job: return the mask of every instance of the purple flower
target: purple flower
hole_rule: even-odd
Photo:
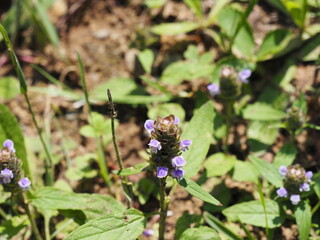
[[[4,147],[8,148],[10,151],[15,152],[17,151],[15,150],[13,141],[9,139],[8,139],[4,141],[3,146]]]
[[[0,177],[2,177],[3,184],[4,183],[6,184],[10,183],[12,178],[14,177],[12,171],[6,168],[5,169],[1,171]]]
[[[304,183],[300,186],[299,190],[300,192],[304,191],[308,192],[306,191],[310,191],[310,185],[308,183]]]
[[[144,126],[146,130],[147,130],[150,135],[151,131],[154,131],[154,121],[149,119],[147,121],[146,119]]]
[[[192,143],[192,141],[190,140],[184,140],[180,142],[180,146],[182,151],[184,151],[188,150],[188,148]]]
[[[157,177],[159,178],[163,178],[167,176],[168,172],[168,168],[164,167],[157,167]]]
[[[185,171],[179,168],[173,170],[172,169],[171,174],[173,178],[177,178],[179,180],[183,178]]]
[[[276,191],[276,192],[279,197],[287,197],[287,193],[288,194],[286,189],[282,187],[280,188]]]
[[[290,197],[290,201],[291,201],[293,205],[297,205],[300,201],[300,195],[291,195]]]
[[[243,83],[248,83],[248,79],[251,75],[251,73],[252,73],[250,69],[245,69],[241,71],[238,76],[239,76],[239,80]]]
[[[162,146],[161,148],[161,143],[158,141],[154,139],[152,139],[148,145],[150,146],[150,150],[154,153],[157,153],[158,150],[161,150]]]
[[[305,177],[309,180],[307,181],[310,182],[312,177],[313,177],[313,175],[312,171],[308,171],[305,173]]]
[[[24,178],[23,178],[20,180],[19,180],[18,184],[21,190],[25,191],[29,190],[31,184],[30,180],[26,177]]]
[[[216,95],[220,94],[220,88],[217,84],[213,83],[212,83],[208,85],[207,88],[209,92],[212,96],[216,96]]]
[[[186,163],[186,162],[182,156],[177,156],[173,158],[172,161],[172,166],[175,167],[183,167]]]
[[[149,236],[153,236],[154,234],[154,230],[150,229],[146,229],[143,231],[143,235],[148,237]]]
[[[279,171],[280,175],[283,177],[285,177],[287,173],[287,167],[285,166],[280,166]]]
[[[178,117],[175,117],[174,122],[175,124],[179,124],[180,120]]]

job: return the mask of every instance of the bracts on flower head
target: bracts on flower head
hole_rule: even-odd
[[[21,162],[17,157],[15,153],[16,151],[14,147],[14,143],[12,140],[8,139],[3,143],[3,147],[4,148],[0,149],[0,183],[3,184],[4,190],[4,191],[9,192],[13,192],[20,189],[24,191],[28,190],[30,187],[31,183],[28,178],[22,178],[21,180],[21,173],[22,171],[21,166]]]
[[[293,205],[296,205],[300,202],[301,198],[300,193],[302,192],[306,192],[310,191],[310,186],[309,182],[310,182],[313,175],[311,171],[306,172],[305,169],[298,164],[294,164],[296,165],[288,166],[289,167],[284,166],[280,166],[279,171],[280,175],[285,178],[283,180],[284,187],[279,188],[276,192],[279,197],[285,197],[283,198],[289,197],[290,200]]]
[[[158,117],[155,121],[148,119],[144,125],[147,130],[150,134],[151,139],[149,143],[150,154],[150,158],[149,163],[151,167],[155,171],[158,178],[165,178],[169,175],[175,178],[180,179],[184,176],[184,172],[181,168],[187,163],[181,155],[181,151],[186,151],[192,142],[190,140],[186,140],[180,141],[180,133],[178,124],[180,123],[180,119],[174,115],[170,115],[164,118]]]

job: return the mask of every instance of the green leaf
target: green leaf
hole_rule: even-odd
[[[226,5],[231,1],[229,0],[220,0],[215,2],[213,7],[211,9],[208,17],[207,24],[210,25],[214,23],[220,12],[225,6]]]
[[[184,167],[185,172],[185,176],[189,178],[197,174],[201,167],[202,162],[204,161],[210,146],[212,136],[213,128],[213,117],[214,115],[213,106],[210,100],[204,104],[200,107],[192,118],[187,127],[182,134],[181,140],[187,139],[192,141],[192,145],[190,146],[189,150],[184,153],[183,155],[187,163]]]
[[[276,139],[278,135],[278,128],[274,127],[270,127],[273,125],[279,122],[271,121],[250,121],[249,125],[247,129],[247,135],[249,139],[258,141],[261,143],[268,145],[272,145]]]
[[[184,0],[184,1],[191,9],[197,17],[201,19],[203,17],[202,8],[202,4],[200,0]]]
[[[158,116],[163,117],[173,114],[177,117],[182,121],[184,121],[185,117],[185,111],[181,105],[176,103],[163,103],[165,104],[160,104],[156,106],[150,106],[149,110],[148,111],[148,117],[151,119],[156,119],[157,117]]]
[[[13,239],[17,238],[18,235],[21,230],[24,229],[30,225],[27,215],[21,215],[19,216],[14,216],[7,220],[1,222],[0,229],[0,236],[4,238],[3,239]],[[26,230],[22,231],[25,232]]]
[[[292,165],[293,161],[294,162],[297,152],[297,150],[294,144],[290,143],[288,143],[283,145],[275,157],[273,164],[276,168],[278,168],[282,165],[287,166]]]
[[[158,8],[163,6],[166,2],[166,0],[145,0],[144,2],[145,6],[146,4],[148,8]]]
[[[209,63],[204,63],[200,61],[190,61],[186,60],[188,61],[181,61],[175,62],[169,65],[163,72],[160,81],[165,84],[179,84],[184,80],[186,80],[191,81],[196,79],[199,78],[207,77],[211,75],[213,71],[213,65]]]
[[[33,7],[28,8],[30,11],[32,15],[36,15],[36,19],[38,24],[42,27],[43,31],[44,31],[51,42],[54,46],[58,46],[59,44],[59,38],[56,30],[47,13],[46,9],[43,4],[42,1],[37,1],[32,3],[33,5]]]
[[[182,216],[178,219],[175,225],[175,234],[174,239],[180,239],[180,237],[184,231],[191,227],[191,225],[194,225],[199,226],[203,220],[201,215],[191,214],[184,212]]]
[[[245,23],[240,29],[234,40],[234,44],[233,47],[234,47],[239,51],[242,53],[245,58],[252,58],[254,54],[254,50],[255,46],[253,36],[252,30],[248,23]]]
[[[276,187],[281,187],[282,185],[282,179],[277,168],[273,165],[272,164],[267,162],[262,159],[256,157],[250,156],[249,155],[249,160],[251,161],[254,166],[263,177],[272,184]]]
[[[303,28],[304,26],[307,9],[307,1],[305,0],[281,0],[281,1],[286,8],[296,25],[300,28]]]
[[[210,194],[206,191],[201,188],[198,184],[194,182],[189,179],[183,178],[182,180],[178,181],[180,185],[184,187],[190,194],[206,202],[210,203],[214,205],[220,205],[221,207],[221,203]]]
[[[138,173],[142,173],[140,172],[145,171],[145,169],[149,164],[145,162],[141,163],[140,163],[132,167],[127,168],[120,170],[113,170],[113,173],[120,176],[127,176],[134,175]]]
[[[205,162],[204,167],[206,168],[207,172],[207,176],[210,177],[217,176],[221,176],[225,174],[232,169],[235,163],[236,159],[236,157],[232,155],[228,156],[223,153],[217,153],[208,157],[208,158]]]
[[[19,82],[15,77],[9,76],[7,77],[1,77],[0,80],[0,100],[8,100],[14,98],[20,94]]]
[[[117,213],[108,214],[102,217],[94,219],[81,226],[67,236],[66,240],[79,240],[83,239],[88,240],[98,240],[102,239],[109,240],[118,240],[122,239],[129,240],[135,240],[143,231],[145,227],[145,218],[143,214],[139,211],[135,209],[129,209],[123,214],[115,214]]]
[[[179,22],[177,23],[163,23],[152,27],[151,31],[156,34],[161,35],[173,35],[185,33],[192,31],[198,28],[200,26],[196,23],[194,22]]]
[[[293,35],[291,31],[287,29],[278,29],[268,33],[266,37],[264,39],[257,53],[257,57],[259,61],[264,61],[270,59],[276,54],[285,49],[290,41],[293,37]]]
[[[265,215],[263,207],[260,201],[254,200],[255,201],[250,201],[234,205],[230,207],[223,210],[222,213],[227,217],[229,221],[237,221],[241,220],[241,222],[249,224],[260,227],[266,227]],[[280,209],[278,203],[272,200],[267,200],[267,198],[265,202],[266,206],[266,211],[268,222],[268,228],[274,228],[280,226],[284,220],[284,216],[280,215]]]
[[[27,159],[27,155],[25,146],[24,139],[21,129],[17,120],[15,117],[5,105],[1,104],[0,105],[0,144],[2,144],[6,139],[10,139],[14,142],[14,146],[16,150],[16,154],[18,158],[22,160],[22,166],[25,173],[31,180],[32,178]]]
[[[4,27],[0,24],[0,31],[4,39],[7,50],[8,50],[10,59],[18,77],[20,84],[20,91],[23,95],[24,94],[27,92],[27,87],[25,77],[23,71],[21,67],[18,59],[15,53],[14,52],[13,48],[6,31]]]
[[[294,213],[298,227],[299,235],[299,240],[307,240],[309,239],[310,229],[311,231],[312,217],[311,208],[307,201],[301,201],[297,206]]]
[[[279,110],[275,109],[271,106],[267,104],[259,102],[255,103],[247,106],[243,111],[243,118],[247,119],[252,120],[269,121],[280,120],[286,117],[286,113],[283,112]]]
[[[219,219],[207,212],[204,213],[204,218],[208,225],[215,229],[219,232],[223,233],[229,239],[238,240],[242,240],[243,238],[239,236],[227,227],[226,224],[225,224],[219,220]]]
[[[61,89],[61,88],[54,85],[50,85],[47,87],[37,87],[33,86],[29,88],[31,92],[40,93],[42,93],[52,97],[61,97],[68,100],[74,101],[78,101],[83,99],[83,95],[80,94],[73,91],[71,91],[67,89]]]
[[[32,205],[36,207],[41,209],[56,210],[78,210],[83,211],[87,219],[90,219],[101,216],[106,213],[114,212],[118,213],[122,213],[125,209],[123,205],[112,197],[96,194],[80,194],[68,192],[57,189],[50,187],[43,187],[36,193],[32,196],[31,201]]]
[[[180,240],[193,240],[197,239],[206,240],[221,240],[220,236],[217,233],[214,229],[204,226],[202,226],[198,228],[191,228],[187,230],[184,232],[183,233],[179,239]]]
[[[165,95],[161,95],[157,96],[155,95],[151,96],[145,91],[143,87],[137,85],[133,79],[125,78],[114,78],[100,85],[93,89],[89,92],[90,100],[96,101],[94,100],[102,101],[106,101],[106,89],[110,89],[112,93],[113,97],[113,101],[117,103],[136,104],[145,104],[157,102],[165,102],[170,100],[172,96]]]
[[[315,174],[314,175],[312,179],[315,183],[314,188],[316,194],[319,200],[320,198],[320,172],[319,172]]]
[[[152,65],[154,60],[154,55],[151,49],[146,49],[145,50],[141,52],[138,56],[138,58],[142,66],[147,73],[151,73],[152,69]]]
[[[248,181],[252,182],[257,183],[257,182],[259,175],[258,171],[255,168],[250,162],[247,162],[236,160],[234,166],[234,168],[232,178],[236,181],[240,181],[240,182],[244,181]]]

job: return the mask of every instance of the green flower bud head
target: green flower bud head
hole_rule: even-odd
[[[219,83],[220,87],[220,97],[225,100],[231,101],[235,100],[240,96],[241,92],[241,81],[238,80],[239,78],[238,74],[234,68],[228,66],[224,66],[221,71]]]

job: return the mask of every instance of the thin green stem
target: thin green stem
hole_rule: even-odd
[[[96,138],[97,147],[98,163],[100,170],[100,172],[108,187],[110,187],[111,183],[110,182],[108,170],[106,166],[105,160],[105,156],[103,148],[103,144],[102,140],[98,135]]]
[[[112,135],[113,143],[116,154],[117,161],[120,168],[121,169],[123,169],[123,167],[121,159],[118,148],[116,138],[115,131],[115,127],[114,120],[117,116],[113,102],[112,97],[110,90],[111,89],[107,89],[107,94],[110,105],[111,113],[111,123]]]
[[[91,112],[91,108],[89,100],[89,96],[87,87],[85,77],[83,63],[79,53],[77,53],[79,69],[80,71],[80,77],[85,96],[85,100],[89,111],[90,114]]]
[[[270,239],[270,234],[268,224],[268,218],[266,208],[264,196],[262,191],[262,187],[260,179],[258,179],[258,188],[260,199],[263,209],[265,217],[266,227],[266,233],[267,239]]]
[[[160,181],[160,215],[159,232],[159,240],[164,240],[165,227],[165,223],[167,215],[168,202],[166,200],[166,194],[165,190],[166,186],[166,178],[161,178]]]
[[[49,219],[46,215],[44,218],[45,232],[45,238],[46,240],[50,240],[51,239],[50,232],[50,217]]]
[[[228,145],[230,133],[230,130],[233,112],[233,107],[234,101],[228,101],[225,103],[226,111],[226,129],[225,138],[224,147],[223,147],[225,152],[227,153],[228,151]]]
[[[22,205],[25,210],[27,214],[31,225],[32,231],[36,239],[37,240],[42,240],[42,238],[39,231],[37,226],[35,220],[33,213],[31,212],[29,204],[27,203],[23,193],[21,191],[19,194],[19,197],[22,203]]]
[[[0,207],[0,214],[6,221],[8,218],[8,217],[5,211]]]
[[[41,130],[35,117],[35,115],[31,106],[27,93],[24,93],[25,98],[28,106],[29,112],[31,113],[33,122],[34,122],[35,126],[41,142],[43,146],[46,156],[45,160],[46,180],[46,185],[51,186],[53,185],[54,179],[54,171],[52,161],[53,163],[52,158],[47,146],[42,135]]]
[[[318,202],[313,208],[311,212],[313,216],[314,214],[318,209],[320,206],[320,201],[318,201]]]

